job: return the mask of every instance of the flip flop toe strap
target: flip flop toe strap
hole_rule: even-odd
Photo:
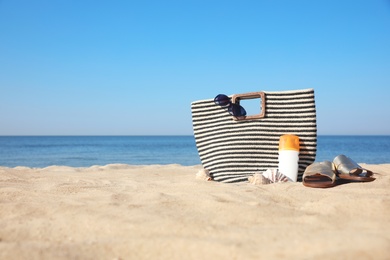
[[[344,155],[340,155],[336,157],[333,162],[334,162],[337,172],[341,174],[354,174],[356,171],[360,166],[350,158]]]

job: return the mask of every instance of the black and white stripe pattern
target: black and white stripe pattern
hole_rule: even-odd
[[[198,151],[203,167],[208,170],[213,180],[224,182],[234,182],[247,181],[248,177],[256,172],[278,167],[278,149],[280,136],[284,134],[296,134],[300,140],[299,171],[298,176],[301,177],[306,167],[314,162],[316,154],[317,136],[316,113],[314,93],[313,89],[275,92],[265,92],[265,117],[260,119],[237,121],[233,120],[227,109],[215,104],[213,99],[196,101],[191,104],[192,118],[194,134]]]

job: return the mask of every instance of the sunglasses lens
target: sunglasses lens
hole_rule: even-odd
[[[231,102],[229,97],[223,94],[220,94],[215,97],[214,102],[218,105],[222,106],[226,106],[230,104]]]
[[[241,106],[237,104],[233,104],[235,103],[231,104],[231,105],[228,110],[232,115],[238,117],[247,115],[246,114],[246,113],[245,109]]]

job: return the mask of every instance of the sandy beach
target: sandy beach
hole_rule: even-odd
[[[280,183],[265,185],[254,185],[249,183],[229,184],[201,180],[194,177],[202,166],[159,165],[141,166],[115,165],[81,168],[54,166],[43,168],[32,168],[20,167],[12,168],[0,167],[0,259],[301,259],[390,259],[390,164],[372,165],[360,164],[375,172],[376,181],[368,183],[349,183],[326,189],[307,188],[300,183]]]

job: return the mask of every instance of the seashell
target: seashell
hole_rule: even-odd
[[[268,169],[264,172],[256,173],[252,176],[248,177],[248,181],[253,184],[255,185],[264,184],[268,184],[282,182],[286,182],[289,180],[288,177],[287,177],[281,173],[279,171],[277,168],[271,168],[273,169]]]
[[[264,178],[262,174],[260,173],[256,173],[252,176],[249,176],[248,179],[249,183],[256,185],[258,185],[263,184],[263,178]]]
[[[282,182],[286,182],[289,180],[287,176],[283,175],[278,169],[274,168],[273,169],[269,169],[264,172],[262,174],[266,182],[273,183]]]
[[[196,175],[196,179],[204,180],[209,181],[213,180],[212,179],[210,175],[208,170],[204,169],[202,169],[198,171]]]

